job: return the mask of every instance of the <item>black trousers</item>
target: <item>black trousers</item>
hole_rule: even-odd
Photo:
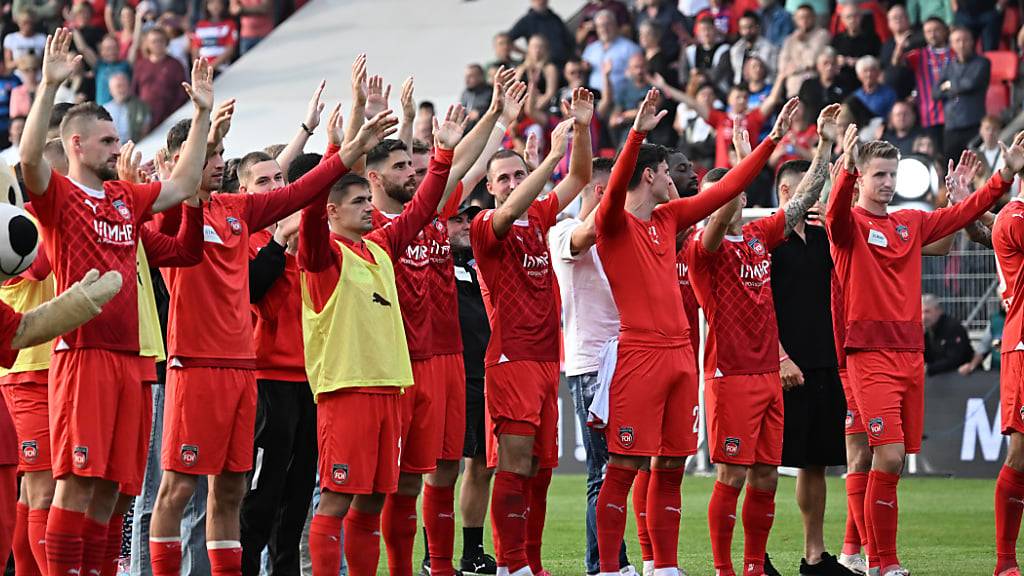
[[[259,576],[260,560],[264,546],[269,548],[272,576],[300,576],[299,545],[315,482],[317,455],[316,408],[308,383],[258,380],[258,406],[255,437],[254,466],[249,478],[249,490],[242,503],[240,523],[243,552],[242,569],[243,576]]]
[[[959,159],[962,152],[968,148],[971,141],[978,136],[980,125],[963,128],[952,128],[946,127],[943,137],[942,149],[944,157],[948,160],[953,160],[955,164]]]

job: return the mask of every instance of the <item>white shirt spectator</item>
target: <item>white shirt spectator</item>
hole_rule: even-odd
[[[46,40],[46,36],[40,33],[37,33],[29,37],[23,36],[20,32],[16,31],[7,35],[3,41],[3,49],[11,51],[13,60],[17,61],[21,56],[28,54],[33,54],[41,59],[45,48]]]
[[[710,3],[709,0],[678,0],[678,9],[684,16],[692,18],[697,16],[701,11],[710,7]]]
[[[103,105],[103,106],[111,115],[120,139],[122,143],[131,140],[130,119],[127,105],[113,100],[112,100]]]
[[[571,251],[571,237],[574,230],[583,223],[580,219],[570,218],[560,222],[549,230],[548,237],[553,269],[559,284],[564,317],[564,366],[567,377],[599,371],[599,353],[606,342],[618,336],[620,323],[617,309],[595,246],[574,256]]]

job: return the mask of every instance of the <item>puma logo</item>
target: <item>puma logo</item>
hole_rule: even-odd
[[[520,514],[510,513],[507,514],[507,518],[517,518],[526,521],[528,512],[524,510],[524,512]]]
[[[675,512],[677,514],[681,515],[681,508],[678,508],[666,506],[664,509],[667,511],[671,512]]]
[[[80,575],[80,570],[76,568],[72,568],[67,570],[67,574],[72,575]]]
[[[87,199],[83,199],[83,203],[91,209],[94,215],[97,213],[98,205],[90,200],[91,199],[85,198]]]
[[[372,299],[373,302],[381,305],[386,307],[390,307],[391,303],[377,292],[374,292]]]
[[[1008,497],[1008,502],[1021,505],[1024,506],[1024,499],[1020,499],[1012,497]]]
[[[888,501],[876,500],[875,504],[885,506],[892,509],[895,509],[895,501]]]
[[[646,518],[647,516],[646,512],[640,512],[639,515],[642,518]]]
[[[455,516],[453,511],[452,513],[440,513],[438,514],[438,518],[445,518],[454,520]]]
[[[736,515],[734,514],[730,514],[729,513],[728,518],[734,521],[736,520]]]
[[[609,508],[613,509],[619,512],[624,514],[625,512],[625,506],[619,506],[614,504],[608,503],[607,502],[606,507]]]

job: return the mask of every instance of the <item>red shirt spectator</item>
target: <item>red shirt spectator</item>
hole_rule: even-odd
[[[180,84],[186,81],[185,71],[181,63],[167,54],[167,38],[162,29],[155,28],[147,32],[144,48],[145,54],[135,62],[132,87],[141,100],[149,106],[152,116],[151,126],[156,126],[187,101],[187,96]]]
[[[239,18],[241,27],[240,32],[241,39],[240,44],[240,53],[243,54],[252,48],[272,31],[275,25],[274,10],[274,4],[272,0],[230,0],[230,14]]]
[[[227,18],[227,5],[226,0],[206,0],[205,18],[197,22],[194,30],[191,34],[191,46],[192,56],[196,58],[204,58],[210,61],[217,71],[222,71],[231,62],[236,50],[238,39],[238,31],[235,21]]]

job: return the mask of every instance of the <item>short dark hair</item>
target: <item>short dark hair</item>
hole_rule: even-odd
[[[592,164],[592,173],[610,173],[614,165],[614,160],[610,158],[598,157],[593,159]]]
[[[751,10],[746,10],[742,15],[739,20],[745,19],[749,19],[753,20],[756,25],[760,26],[762,22],[760,16],[755,12]]]
[[[360,186],[368,189],[370,185],[367,179],[354,173],[350,172],[344,175],[336,182],[332,186],[329,195],[328,202],[333,203],[337,203],[343,200],[347,195],[352,186]]]
[[[63,118],[60,125],[61,135],[63,137],[71,124],[80,119],[113,122],[112,117],[106,109],[94,102],[86,102],[74,105],[69,108]]]
[[[367,167],[372,167],[377,166],[384,162],[388,159],[392,152],[399,151],[409,151],[405,143],[397,139],[387,139],[374,146],[366,155],[366,163]]]
[[[724,178],[728,171],[728,169],[720,167],[712,169],[705,174],[702,180],[702,184],[712,184],[717,182]]]
[[[418,109],[422,110],[423,109],[428,109],[432,112],[436,111],[435,110],[435,106],[432,101],[426,100],[419,103]]]
[[[290,164],[287,171],[287,181],[291,183],[296,181],[319,164],[322,158],[321,154],[313,153],[304,153],[295,158]]]
[[[810,162],[806,160],[799,159],[795,160],[790,160],[782,164],[779,168],[776,174],[775,184],[775,188],[777,191],[783,178],[792,174],[797,175],[805,174],[810,168]]]
[[[660,145],[648,144],[642,144],[638,153],[636,164],[634,170],[628,183],[628,189],[633,189],[642,181],[643,172],[649,168],[655,171],[661,162],[667,162],[668,153],[666,148]]]
[[[816,14],[815,8],[812,5],[804,3],[806,4],[802,4],[797,7],[796,11],[803,10],[808,10]]]
[[[932,22],[937,23],[941,26],[948,31],[949,27],[945,21],[937,16],[931,16],[925,20],[922,24],[922,29],[925,24]]]
[[[960,25],[955,25],[949,28],[950,35],[956,32],[963,32],[969,34],[972,39],[975,37],[974,33],[968,28],[964,26]]]
[[[432,146],[426,142],[422,140],[418,139],[414,139],[412,143],[412,154],[428,154],[431,150]]]
[[[239,183],[243,180],[248,180],[251,176],[251,168],[258,163],[275,160],[270,155],[262,151],[255,151],[247,154],[241,158],[238,165],[237,172]]]
[[[168,132],[166,140],[166,147],[169,154],[173,156],[178,153],[186,139],[191,128],[191,119],[186,118],[175,123]]]
[[[492,164],[496,161],[514,157],[519,159],[523,163],[524,167],[529,167],[522,155],[515,151],[510,149],[498,149],[488,160],[484,171],[489,175]]]
[[[53,105],[50,122],[48,128],[50,130],[59,129],[66,114],[75,105],[73,103],[61,102]]]
[[[221,192],[230,193],[237,193],[239,189],[239,183],[237,169],[240,162],[240,158],[233,158],[225,161],[224,173],[220,190]]]

